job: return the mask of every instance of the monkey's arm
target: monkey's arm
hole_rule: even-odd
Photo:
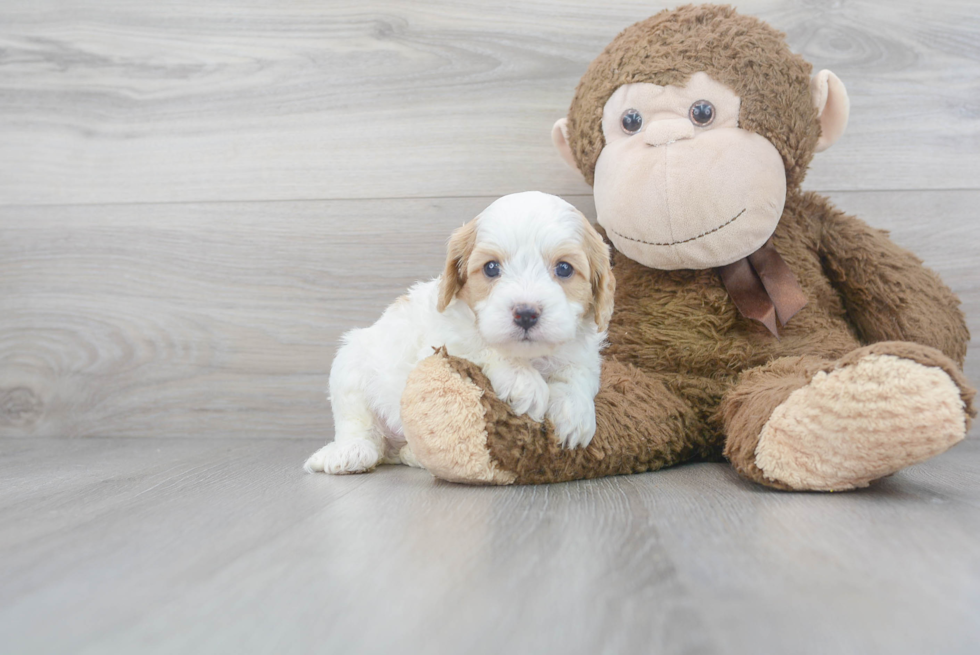
[[[603,362],[601,387],[595,399],[596,435],[587,447],[563,449],[550,420],[540,424],[526,415],[517,415],[495,395],[487,377],[473,362],[449,356],[443,348],[419,363],[409,376],[401,402],[401,413],[406,439],[417,461],[439,479],[472,484],[539,484],[655,470],[697,458],[713,456],[718,450],[718,436],[702,422],[698,411],[692,404],[669,389],[664,380],[630,365],[607,359]],[[687,380],[690,385],[703,393],[714,386],[703,380]]]
[[[821,206],[822,219],[820,253],[825,272],[843,299],[847,313],[863,341],[870,343],[893,340],[911,341],[938,349],[962,366],[970,336],[957,297],[934,272],[926,268],[916,256],[892,242],[885,231],[872,228],[860,220],[834,208],[822,198],[808,194],[814,203]]]

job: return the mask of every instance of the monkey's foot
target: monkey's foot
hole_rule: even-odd
[[[918,345],[893,342],[863,348],[842,359],[833,370],[818,373],[804,386],[791,393],[773,412],[763,427],[755,452],[755,462],[765,477],[794,489],[832,491],[864,487],[873,481],[941,453],[964,438],[973,412],[970,403],[973,392],[953,364],[936,351]]]
[[[407,442],[418,463],[443,480],[473,484],[541,484],[655,470],[711,453],[711,444],[705,440],[695,412],[685,401],[670,392],[661,380],[629,365],[610,360],[603,363],[601,388],[595,399],[595,435],[586,447],[563,448],[551,419],[538,423],[525,414],[519,415],[495,394],[489,380],[474,363],[447,355],[443,349],[419,363],[409,376],[401,401],[401,417]]]
[[[516,475],[511,472],[503,471],[491,457],[487,442],[487,408],[483,400],[485,391],[471,379],[462,377],[451,365],[447,353],[442,350],[419,363],[409,376],[401,401],[401,417],[413,465],[423,467],[437,477],[448,481],[475,484],[506,485],[514,482]]]

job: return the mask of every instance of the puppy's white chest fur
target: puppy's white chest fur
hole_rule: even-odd
[[[400,400],[410,371],[437,348],[445,347],[449,354],[475,362],[488,377],[496,394],[516,412],[540,421],[550,417],[561,442],[568,447],[587,445],[595,431],[594,397],[599,388],[600,352],[611,307],[613,283],[608,267],[608,249],[584,218],[566,202],[543,193],[507,195],[458,231],[450,239],[446,270],[439,279],[415,285],[385,311],[375,325],[346,333],[330,373],[330,392],[335,424],[335,440],[309,458],[306,470],[345,473],[369,470],[380,462],[415,464],[406,446],[400,415]]]
[[[367,328],[350,331],[343,336],[341,348],[331,370],[331,400],[336,414],[339,406],[357,402],[361,394],[376,414],[377,427],[392,441],[404,441],[400,415],[400,398],[410,372],[423,359],[433,354],[435,348],[444,347],[451,354],[469,359],[477,355],[483,345],[475,326],[475,319],[467,306],[455,303],[440,314],[436,309],[439,286],[438,280],[415,284],[408,292],[389,307],[375,324]]]
[[[455,301],[442,312],[436,310],[439,280],[415,284],[407,294],[388,307],[378,322],[367,328],[349,331],[343,338],[344,346],[334,363],[331,374],[332,401],[335,405],[351,400],[343,396],[349,388],[363,389],[385,432],[392,441],[404,440],[400,416],[400,399],[410,372],[423,359],[433,354],[436,348],[444,346],[449,354],[469,360],[480,366],[490,379],[496,393],[505,400],[516,391],[515,386],[546,396],[542,398],[529,398],[520,414],[534,409],[531,417],[541,421],[546,410],[548,378],[590,350],[598,361],[603,336],[593,327],[581,326],[587,333],[579,340],[557,346],[549,355],[523,358],[488,345],[478,332],[475,314],[465,303]],[[538,379],[542,388],[532,388]]]

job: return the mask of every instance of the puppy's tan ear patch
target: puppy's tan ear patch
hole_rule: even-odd
[[[466,280],[466,265],[476,242],[478,216],[453,232],[449,240],[445,268],[440,280],[439,297],[437,308],[439,312],[444,311],[448,305],[462,288]]]
[[[583,215],[584,230],[583,237],[584,247],[590,270],[590,278],[592,293],[592,304],[596,323],[599,330],[603,332],[607,329],[613,312],[615,291],[615,278],[611,269],[611,255],[609,247],[598,233]]]

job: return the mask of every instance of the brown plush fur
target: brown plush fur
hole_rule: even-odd
[[[866,343],[890,340],[905,340],[931,346],[941,351],[962,367],[970,337],[960,308],[960,301],[935,273],[923,267],[920,259],[889,241],[886,232],[872,228],[834,208],[823,198],[810,194],[801,210],[821,217],[821,253],[827,277],[839,292],[848,316],[861,340]]]
[[[650,471],[695,458],[711,456],[713,448],[700,428],[698,416],[688,403],[669,392],[664,384],[654,376],[646,376],[633,367],[613,361],[603,363],[602,388],[597,399],[597,435],[587,448],[570,450],[561,448],[552,434],[553,429],[549,421],[540,425],[526,416],[517,416],[492,392],[489,382],[477,366],[466,360],[450,357],[441,351],[434,356],[458,374],[484,390],[481,402],[486,423],[486,440],[492,459],[500,469],[516,473],[516,484],[536,484]],[[648,430],[641,434],[634,432],[638,421]]]
[[[782,33],[753,17],[739,15],[729,6],[691,5],[661,12],[629,27],[619,34],[591,64],[577,87],[568,116],[568,140],[580,170],[591,185],[596,161],[605,144],[601,129],[602,109],[617,87],[633,83],[651,83],[661,85],[683,85],[695,72],[706,71],[715,79],[729,86],[742,99],[738,126],[766,137],[779,151],[786,167],[788,188],[798,187],[803,178],[820,134],[809,89],[811,65],[788,49]]]
[[[788,190],[783,214],[773,236],[774,245],[800,282],[809,303],[774,338],[763,325],[740,316],[715,270],[655,271],[614,252],[616,291],[601,389],[596,399],[597,433],[590,447],[580,450],[561,450],[548,422],[542,425],[512,414],[473,365],[448,358],[449,365],[483,389],[487,447],[496,467],[515,474],[517,483],[539,483],[651,470],[697,458],[727,456],[741,476],[782,490],[790,487],[765,477],[755,462],[760,433],[776,407],[820,372],[849,365],[868,354],[889,354],[944,370],[960,389],[966,415],[973,416],[973,391],[960,371],[969,337],[957,297],[913,255],[889,241],[887,234],[835,209],[824,197],[798,190],[820,132],[809,89],[810,65],[788,50],[780,33],[755,18],[739,16],[729,7],[689,6],[660,14],[624,30],[590,66],[576,92],[568,118],[569,142],[581,170],[590,183],[603,140],[600,125],[603,105],[617,87],[629,83],[683,84],[692,73],[703,70],[741,95],[740,127],[767,137],[781,153],[786,167]],[[403,413],[408,434],[411,416]]]
[[[953,360],[961,363],[968,335],[955,296],[910,254],[888,241],[886,235],[832,208],[826,200],[813,194],[791,195],[773,241],[800,281],[810,302],[775,339],[758,323],[740,316],[715,271],[662,271],[645,267],[616,252],[614,258],[617,292],[600,392],[596,399],[597,431],[593,444],[583,450],[562,450],[551,433],[551,426],[513,415],[505,404],[495,397],[477,366],[449,357],[453,369],[487,390],[483,398],[491,456],[501,470],[516,472],[518,484],[551,482],[654,470],[692,459],[726,456],[742,476],[774,488],[789,489],[787,485],[765,478],[753,461],[760,431],[775,407],[819,372],[846,365],[867,354],[893,354],[945,370],[960,388],[971,416],[973,391]],[[934,318],[931,331],[904,334],[910,343],[885,343],[865,348],[845,300],[851,288],[834,286],[825,271],[832,266],[847,280],[862,280],[847,269],[855,260],[860,271],[869,269],[874,259],[843,259],[824,245],[823,221],[830,217],[837,228],[830,245],[840,248],[840,233],[860,233],[868,249],[888,253],[889,275],[875,278],[876,285],[890,283],[901,289],[929,289],[935,302],[920,309]],[[878,325],[929,326],[882,313],[876,314]],[[945,354],[927,346],[931,343],[948,343]]]

